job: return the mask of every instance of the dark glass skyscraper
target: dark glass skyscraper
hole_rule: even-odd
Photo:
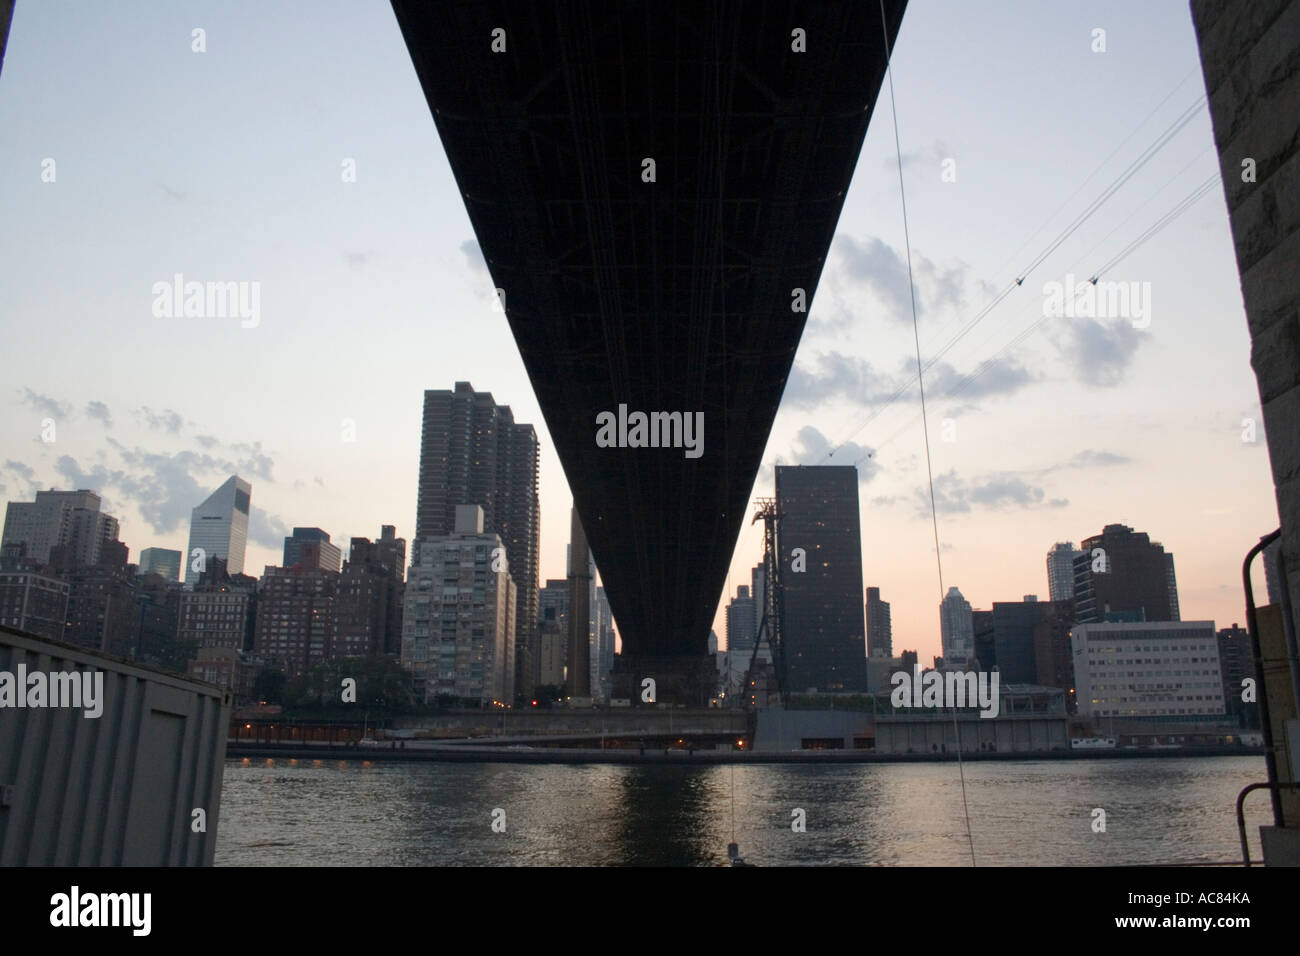
[[[329,534],[318,528],[295,527],[291,536],[284,538],[282,567],[291,568],[297,565],[337,572],[341,570],[341,550],[331,543]]]
[[[454,390],[426,390],[425,395],[415,538],[411,551],[411,564],[417,564],[423,539],[454,534],[456,506],[476,503],[483,509],[483,532],[498,534],[506,551],[510,576],[516,586],[516,628],[514,646],[517,659],[526,660],[537,622],[540,515],[538,491],[538,441],[533,425],[515,423],[509,406],[496,405],[490,392],[476,392],[468,382],[456,382]],[[522,689],[524,680],[510,682]]]
[[[866,692],[865,635],[857,468],[853,466],[779,467],[775,469],[776,498],[781,512],[780,541],[784,595],[784,651],[787,685],[790,692],[801,693],[813,688],[822,691]]]

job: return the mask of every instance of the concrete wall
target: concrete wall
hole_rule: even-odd
[[[753,752],[785,752],[802,749],[802,740],[839,738],[843,749],[853,749],[857,737],[874,738],[873,752],[884,754],[954,753],[958,739],[951,714],[881,716],[845,711],[785,711],[770,707],[759,711]],[[980,718],[976,714],[959,717],[962,753],[988,752],[1011,753],[1069,750],[1065,715],[1031,715],[1006,715],[996,718]]]
[[[492,711],[398,718],[393,721],[392,728],[431,732],[443,731],[450,736],[504,734],[508,735],[593,733],[622,734],[715,733],[734,734],[740,738],[748,734],[748,716],[745,711],[720,709],[696,710],[642,707],[623,709],[564,709]]]
[[[962,753],[988,752],[1009,753],[1038,752],[1069,749],[1069,740],[1064,715],[1007,715],[995,718],[959,717]],[[890,754],[956,752],[957,730],[950,714],[933,717],[880,718],[876,725],[876,749],[878,753]]]
[[[1293,609],[1300,609],[1300,169],[1298,123],[1300,108],[1300,4],[1287,0],[1260,0],[1226,5],[1219,0],[1192,0],[1191,10],[1196,30],[1252,344],[1252,362],[1258,384],[1282,530],[1282,548]],[[1244,159],[1254,159],[1256,182],[1242,182]],[[1267,533],[1271,528],[1242,529],[1252,535]],[[1242,539],[1242,554],[1254,542]]]
[[[847,711],[813,710],[805,711],[787,711],[776,708],[762,708],[757,713],[757,722],[753,747],[754,752],[785,752],[802,749],[802,741],[809,738],[826,739],[839,739],[843,749],[853,749],[855,735],[872,735],[874,719],[870,714]]]

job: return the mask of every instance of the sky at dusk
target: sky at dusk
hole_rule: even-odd
[[[537,428],[541,444],[541,578],[563,577],[571,495],[477,245],[391,7],[383,3],[17,3],[0,81],[0,312],[6,350],[0,400],[0,500],[30,500],[37,488],[89,488],[102,494],[130,550],[186,547],[190,510],[234,472],[253,484],[247,572],[280,562],[282,539],[294,525],[323,527],[341,545],[391,524],[413,537],[423,391],[467,380]],[[1025,279],[938,359],[925,376],[943,578],[977,607],[1047,592],[1045,555],[1055,542],[1083,539],[1118,521],[1148,533],[1175,555],[1183,620],[1242,621],[1242,556],[1278,522],[1264,435],[1243,442],[1243,419],[1259,419],[1258,391],[1221,185],[1101,277],[1139,285],[1147,317],[1044,317],[1045,282],[1085,281],[1218,170],[1205,106],[1049,256],[1041,253],[1205,92],[1187,2],[911,2],[892,63],[922,355],[930,361],[1017,277]],[[858,464],[865,582],[892,604],[895,648],[939,654],[937,579],[889,85],[879,99],[753,494],[771,496],[774,464]],[[153,287],[179,274],[188,280],[260,283],[260,319],[157,317]],[[761,556],[761,523],[741,532],[727,587],[732,594]],[[203,29],[206,52],[193,52],[193,29]],[[45,418],[56,422],[55,441],[41,440]]]

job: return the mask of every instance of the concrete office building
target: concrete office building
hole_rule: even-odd
[[[237,476],[232,476],[192,511],[189,541],[186,555],[185,584],[193,587],[209,560],[215,557],[224,559],[230,575],[243,573],[251,502],[251,484]]]
[[[1212,621],[1189,622],[1093,623],[1075,625],[1071,640],[1078,712],[1081,717],[1179,717],[1224,715],[1225,711],[1217,635]]]

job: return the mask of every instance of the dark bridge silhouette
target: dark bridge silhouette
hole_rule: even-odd
[[[712,679],[706,641],[747,503],[884,75],[886,31],[892,48],[906,0],[885,1],[885,30],[879,1],[623,2],[616,0],[392,2],[463,199],[583,520],[624,643],[614,693],[637,698],[642,676],[655,677],[660,699],[702,701]],[[636,435],[633,412],[704,413],[699,455]],[[598,415],[619,412],[626,405],[627,437],[609,448],[597,444]]]

